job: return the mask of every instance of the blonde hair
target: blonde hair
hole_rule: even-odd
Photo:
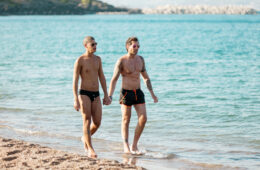
[[[86,36],[83,41],[83,45],[85,46],[89,41],[95,40],[94,37],[90,36]]]

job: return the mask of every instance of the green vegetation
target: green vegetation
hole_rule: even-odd
[[[68,0],[59,0],[63,3],[68,3],[70,1]]]
[[[70,15],[74,14],[78,15],[87,14],[94,14],[98,12],[129,12],[130,10],[126,8],[117,8],[113,6],[103,2],[96,0],[38,0],[0,0],[0,15]]]
[[[86,8],[90,6],[92,2],[90,1],[92,0],[81,0],[81,3],[84,8]]]

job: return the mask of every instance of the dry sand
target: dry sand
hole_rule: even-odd
[[[145,168],[143,168],[132,165],[120,163],[117,161],[101,159],[93,159],[86,156],[66,152],[53,149],[48,147],[40,146],[40,145],[12,139],[7,139],[0,137],[0,169],[95,169],[102,170],[100,169],[115,170],[121,169],[134,170],[141,170]]]

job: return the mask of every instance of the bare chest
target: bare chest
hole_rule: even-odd
[[[95,72],[98,72],[99,68],[99,65],[98,60],[94,59],[84,59],[82,63],[81,73],[84,74]]]
[[[141,60],[137,59],[130,59],[132,60],[127,60],[123,61],[123,69],[122,69],[124,73],[128,74],[137,73],[141,72],[143,65]]]

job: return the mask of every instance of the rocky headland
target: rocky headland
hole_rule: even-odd
[[[229,14],[240,15],[259,14],[259,11],[247,6],[234,6],[230,5],[226,6],[210,6],[206,5],[184,6],[180,6],[170,5],[160,6],[156,8],[136,9],[127,8],[123,7],[116,7],[98,0],[39,0],[0,0],[0,15],[73,15],[96,14]]]
[[[106,3],[96,0],[38,0],[1,0],[0,3],[0,15],[74,15],[93,14],[105,12],[120,13],[139,13],[142,11],[140,10],[131,9],[123,8],[118,8]]]

